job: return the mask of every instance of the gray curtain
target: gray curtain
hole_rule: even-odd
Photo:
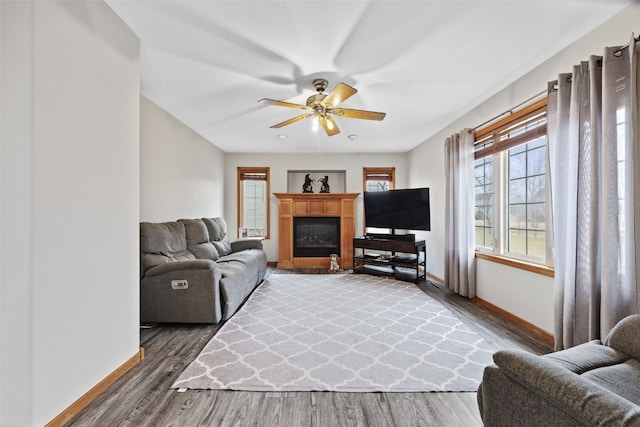
[[[549,84],[548,106],[554,241],[555,289],[555,345],[557,350],[570,347],[595,339],[603,339],[612,327],[623,317],[638,312],[639,254],[638,246],[640,227],[635,223],[636,213],[640,215],[640,171],[638,113],[638,47],[633,38],[629,46],[606,48],[603,56],[593,56],[575,67],[571,74],[561,74],[558,80]]]
[[[472,130],[465,129],[459,133],[445,139],[445,163],[446,185],[445,220],[445,281],[446,287],[456,293],[469,298],[475,297],[476,288],[475,273],[475,241],[473,216],[474,208],[474,157],[473,148],[474,140]]]

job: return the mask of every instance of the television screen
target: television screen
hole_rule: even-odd
[[[403,230],[430,230],[430,211],[429,188],[418,188],[416,189],[403,189],[373,192],[364,192],[365,227],[383,228]]]

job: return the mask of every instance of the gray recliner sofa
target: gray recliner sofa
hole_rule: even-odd
[[[565,350],[541,356],[533,355],[523,351],[504,350],[494,353],[494,365],[485,368],[482,382],[478,390],[477,399],[483,422],[487,426],[640,426],[640,352],[640,315],[633,315],[622,320],[610,331],[603,343],[596,340]]]
[[[263,279],[266,273],[267,261],[261,240],[256,239],[228,240],[226,221],[219,218],[183,219],[173,222],[156,223],[140,222],[141,277],[140,290],[140,322],[203,323],[217,323],[232,316],[246,298]]]

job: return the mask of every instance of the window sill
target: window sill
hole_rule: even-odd
[[[485,260],[532,272],[549,277],[555,277],[555,272],[554,268],[542,265],[532,263],[521,260],[498,255],[476,251],[475,256],[476,258]]]

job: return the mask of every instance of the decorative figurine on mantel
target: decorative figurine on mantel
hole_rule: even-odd
[[[312,184],[314,180],[308,176],[311,174],[307,173],[305,176],[304,180],[303,189],[303,193],[313,193],[313,191]]]
[[[328,177],[326,174],[324,178],[320,178],[319,181],[321,184],[320,194],[321,193],[330,193],[330,187],[328,183]]]
[[[337,259],[339,255],[335,254],[330,254],[331,261],[330,264],[329,272],[338,272],[340,269],[340,267]]]

